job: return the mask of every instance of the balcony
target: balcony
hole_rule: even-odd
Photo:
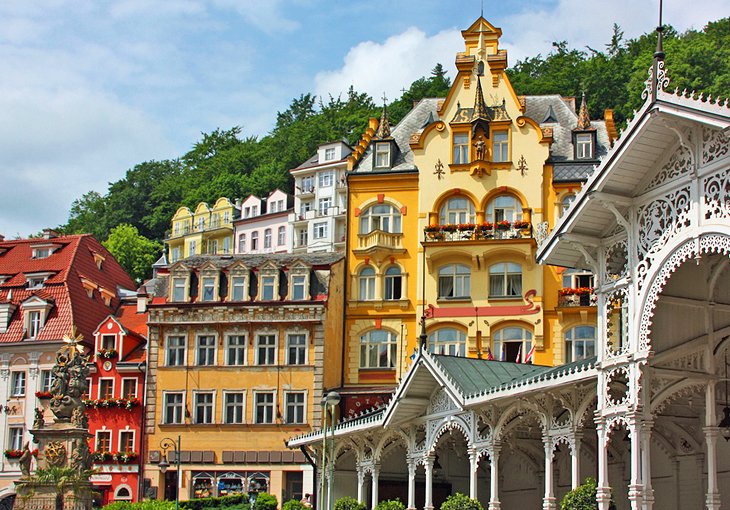
[[[486,223],[477,225],[473,224],[466,224],[430,225],[424,229],[425,237],[425,242],[452,242],[509,240],[518,239],[529,239],[533,238],[532,224],[522,221],[511,222]]]
[[[594,289],[585,287],[581,288],[571,288],[567,287],[559,290],[558,301],[558,307],[585,307],[596,306],[597,300]]]
[[[315,188],[314,186],[310,186],[302,189],[297,188],[298,193],[297,194],[298,198],[303,199],[309,199],[314,197],[315,195]]]
[[[374,254],[380,252],[397,253],[401,253],[405,252],[402,242],[403,237],[403,233],[390,233],[379,230],[375,230],[367,234],[358,235],[357,246],[353,248],[353,253],[360,255]]]

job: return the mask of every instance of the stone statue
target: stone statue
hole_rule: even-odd
[[[19,459],[19,463],[22,477],[26,478],[30,477],[30,472],[32,460],[33,455],[29,448],[28,442],[26,442],[24,446],[23,453]]]
[[[36,408],[35,411],[33,426],[34,429],[41,429],[43,428],[45,423],[44,420],[44,412],[42,408]]]
[[[88,391],[87,377],[89,373],[86,357],[78,354],[75,348],[68,348],[66,353],[59,351],[56,357],[56,364],[52,370],[55,378],[52,389],[53,396],[50,406],[58,422],[68,422],[76,408],[85,408],[81,397]]]
[[[73,409],[71,417],[71,423],[74,427],[79,428],[88,429],[88,419],[84,412],[84,409],[81,407],[77,407]]]
[[[476,160],[486,160],[486,143],[484,140],[482,135],[479,135],[477,139],[473,144],[475,150]]]
[[[73,452],[70,459],[70,467],[75,470],[80,471],[85,471],[91,468],[92,462],[92,457],[86,440],[82,439],[76,439],[74,442]]]

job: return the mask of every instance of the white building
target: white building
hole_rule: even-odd
[[[319,146],[316,154],[308,160],[290,172],[295,181],[294,210],[289,217],[294,239],[293,248],[294,253],[310,252],[344,251],[346,228],[347,186],[346,182],[347,158],[353,149],[343,141],[323,144]]]
[[[251,195],[241,203],[241,218],[234,221],[234,253],[241,254],[285,253],[292,251],[292,240],[288,220],[292,207],[293,200],[292,196],[276,188],[265,200]]]

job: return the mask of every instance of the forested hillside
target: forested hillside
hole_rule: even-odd
[[[369,95],[351,89],[345,97],[318,98],[308,93],[293,99],[288,109],[277,113],[275,126],[269,134],[260,138],[248,135],[239,127],[224,127],[203,135],[190,151],[176,159],[142,162],[128,171],[123,179],[110,184],[105,195],[92,190],[73,202],[66,225],[58,227],[66,233],[91,233],[104,242],[116,226],[128,224],[138,229],[138,240],[147,252],[161,249],[161,244],[148,244],[146,240],[161,242],[176,209],[182,205],[193,207],[202,200],[212,204],[220,195],[234,199],[252,194],[264,196],[276,187],[292,191],[288,171],[310,157],[320,143],[342,139],[356,144],[370,117],[379,117],[381,109]],[[646,34],[636,39],[625,40],[619,27],[615,25],[613,37],[603,48],[574,49],[563,41],[553,42],[553,49],[547,56],[539,55],[518,62],[507,71],[517,94],[559,93],[565,96],[578,96],[585,91],[592,118],[602,118],[604,109],[614,108],[616,121],[621,125],[641,103],[640,96],[656,44],[656,33]],[[665,32],[665,52],[672,88],[687,89],[722,98],[730,94],[730,17],[710,24],[703,30],[678,34],[669,27]],[[403,95],[388,106],[392,124],[398,122],[420,98],[445,96],[451,83],[442,65],[437,63],[430,76],[414,81]]]

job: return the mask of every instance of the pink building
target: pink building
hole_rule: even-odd
[[[265,200],[251,195],[241,203],[241,218],[234,222],[234,235],[235,253],[242,254],[275,253],[284,253],[292,251],[292,237],[291,228],[288,220],[289,214],[293,209],[294,197],[280,190],[276,188]]]

